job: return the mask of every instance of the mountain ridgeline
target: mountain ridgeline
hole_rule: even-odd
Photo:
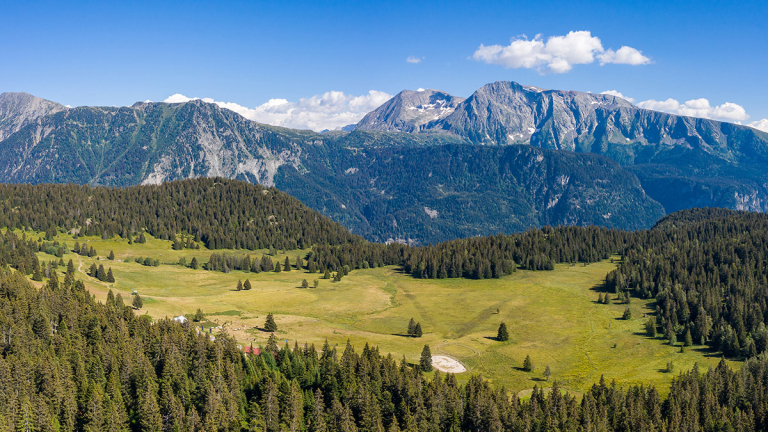
[[[462,139],[469,144],[499,145],[522,144],[544,148],[605,155],[617,161],[639,177],[646,192],[669,212],[687,208],[708,206],[757,211],[768,211],[768,134],[749,127],[705,119],[679,116],[639,108],[624,99],[612,95],[540,89],[511,82],[496,82],[484,86],[453,108],[449,114],[424,124],[413,122],[402,127],[403,118],[389,110],[376,110],[357,125],[358,129],[410,131],[426,134],[442,134]],[[391,101],[400,101],[400,111],[415,111],[419,105],[404,105],[409,99],[398,96]]]
[[[650,227],[663,213],[662,207],[646,195],[636,178],[608,159],[593,155],[520,147],[499,147],[467,146],[462,138],[446,134],[421,134],[368,131],[340,132],[325,134],[279,128],[255,123],[219,106],[196,100],[181,104],[138,103],[131,107],[77,107],[33,118],[0,145],[0,181],[11,183],[68,183],[114,186],[127,186],[198,177],[226,177],[279,188],[360,235],[374,241],[402,241],[423,244],[476,235],[514,232],[537,226],[566,224],[603,226],[632,229]],[[0,99],[21,104],[15,111],[24,111],[31,101],[4,93]],[[443,107],[458,104],[458,99],[441,99],[444,105],[427,99],[423,103]]]
[[[511,82],[496,82],[482,87],[465,100],[436,90],[404,91],[363,118],[351,132],[335,131],[323,134],[269,126],[250,121],[229,110],[197,100],[179,104],[138,103],[131,107],[65,107],[24,94],[0,94],[0,123],[4,136],[0,150],[0,181],[10,183],[72,183],[123,187],[197,177],[226,177],[279,188],[369,240],[427,244],[456,238],[514,232],[547,225],[593,225],[626,229],[649,228],[661,215],[682,209],[707,206],[756,211],[768,211],[768,134],[743,126],[640,109],[622,98],[610,95],[540,89]]]

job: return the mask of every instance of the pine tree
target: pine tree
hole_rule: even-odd
[[[241,280],[238,280],[236,287],[236,290],[239,291],[243,290],[243,284]]]
[[[96,278],[98,273],[98,268],[96,264],[94,262],[90,267],[88,272],[89,276]]]
[[[319,286],[319,282],[320,284],[319,280],[315,279],[314,282],[314,288],[318,288]]]
[[[497,340],[500,341],[508,341],[509,339],[509,335],[506,324],[503,321],[498,328],[497,336]]]
[[[301,283],[301,287],[304,288],[309,288],[309,284],[307,280],[305,279],[303,279]]]
[[[281,265],[278,261],[275,265],[274,272],[276,273],[280,273],[282,271],[281,266]]]
[[[693,341],[691,333],[689,328],[687,328],[684,337],[684,342],[683,346],[687,347],[693,345]]]
[[[115,280],[111,267],[108,270],[106,277],[106,281],[110,283],[114,283],[115,281]]]
[[[115,258],[114,252],[111,249],[108,256],[109,261],[110,260],[114,260]]]
[[[551,371],[549,365],[547,365],[544,372],[544,377],[545,377],[547,382],[548,382],[551,376]]]
[[[102,281],[106,281],[107,276],[104,268],[103,265],[99,265],[98,267],[96,276],[98,280]]]
[[[136,294],[133,299],[132,304],[133,308],[138,310],[142,309],[143,305],[143,301],[140,296],[139,294]]]
[[[283,270],[287,272],[291,271],[291,265],[288,257],[286,256],[283,267]]]
[[[199,268],[199,266],[198,261],[196,257],[193,257],[190,263],[190,268],[195,270]]]
[[[425,345],[421,353],[419,365],[420,369],[424,372],[429,372],[433,370],[432,363],[432,358],[431,351],[429,345]]]
[[[650,317],[645,323],[644,325],[646,334],[648,337],[654,338],[657,336],[656,329],[656,323],[654,318]]]
[[[407,335],[413,337],[415,333],[416,322],[415,321],[413,318],[411,318],[408,324],[407,333]]]
[[[529,355],[527,355],[523,363],[523,370],[527,372],[533,372],[535,368]]]
[[[201,309],[198,308],[194,315],[193,320],[196,322],[200,322],[204,319],[204,315]]]
[[[330,279],[331,277],[329,270],[326,268],[323,278],[324,279]]]
[[[301,257],[297,255],[296,260],[296,269],[298,270],[302,270],[303,268],[303,261]]]
[[[631,311],[629,307],[627,307],[624,312],[622,316],[622,319],[625,320],[631,320],[632,316]]]
[[[243,283],[243,290],[251,290],[252,288],[252,287],[251,283],[249,279],[245,279],[247,280]]]
[[[417,338],[423,337],[422,336],[423,334],[422,329],[420,323],[417,323],[414,329],[414,333],[413,336]]]
[[[268,313],[264,326],[264,330],[268,332],[273,332],[277,331],[278,328],[272,313]]]

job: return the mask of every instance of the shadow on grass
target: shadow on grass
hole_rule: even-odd
[[[414,336],[406,334],[398,333],[393,333],[390,335],[395,336],[408,338],[419,339]]]
[[[499,342],[504,342],[500,340],[499,341],[498,337],[486,336],[484,336],[484,339],[486,339]]]

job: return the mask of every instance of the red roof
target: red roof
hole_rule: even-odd
[[[248,346],[249,347],[245,347],[243,351],[247,354],[259,355],[262,353],[261,352],[260,348],[256,347],[252,347]]]

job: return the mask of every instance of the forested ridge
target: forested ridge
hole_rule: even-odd
[[[209,249],[230,248],[259,249],[263,248],[302,249],[315,244],[339,244],[362,241],[360,237],[351,234],[343,227],[304,205],[296,199],[276,189],[239,181],[217,178],[198,178],[153,185],[118,188],[52,184],[31,185],[23,184],[0,184],[0,227],[20,228],[24,227],[54,233],[58,230],[78,232],[82,235],[137,237],[145,231],[158,238],[175,241],[176,236],[185,236],[194,241],[204,243]]]

